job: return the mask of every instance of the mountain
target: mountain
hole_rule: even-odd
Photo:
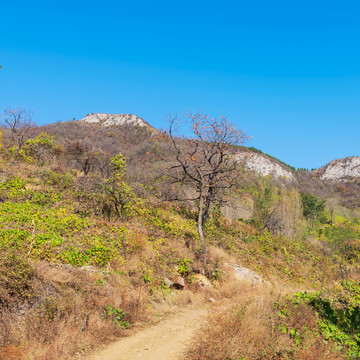
[[[336,181],[345,182],[353,178],[360,178],[360,157],[353,156],[348,158],[337,159],[332,161],[323,167],[317,170],[318,175],[320,180],[327,181]]]
[[[57,123],[46,126],[45,130],[64,139],[85,141],[112,154],[120,152],[135,160],[139,160],[136,154],[145,153],[151,147],[154,128],[150,124],[140,117],[134,114],[120,114],[92,113],[87,115],[81,120],[61,123]],[[334,160],[325,166],[312,172],[302,171],[301,174],[291,167],[277,159],[254,148],[248,148],[242,147],[234,156],[236,161],[241,162],[243,166],[259,175],[272,178],[276,182],[285,185],[293,185],[303,181],[305,174],[308,179],[315,178],[322,183],[330,181],[334,183],[341,182],[343,183],[350,179],[360,178],[360,157],[351,157]]]
[[[280,181],[288,184],[296,182],[296,178],[291,170],[286,166],[282,164],[278,161],[270,158],[264,154],[256,153],[251,151],[249,152],[241,152],[236,155],[235,159],[243,163],[245,168],[249,169],[262,176],[270,177],[277,181]]]
[[[113,154],[120,152],[129,157],[138,159],[135,153],[139,152],[143,153],[149,150],[149,144],[152,144],[153,130],[156,129],[143,119],[133,114],[118,114],[92,113],[87,115],[83,119],[76,121],[72,121],[48,125],[44,130],[47,131],[64,139],[85,141],[96,147]],[[296,182],[296,178],[293,171],[290,168],[279,161],[259,151],[255,153],[252,149],[242,148],[235,156],[235,160],[241,162],[244,167],[262,176],[270,177],[274,180],[286,184],[292,184]]]
[[[133,114],[118,114],[96,113],[92,113],[85,116],[80,122],[91,124],[96,124],[100,125],[104,127],[115,126],[130,125],[128,124],[144,127],[151,127],[148,123],[141,118]]]
[[[196,197],[197,184],[185,181],[175,182],[169,169],[175,162],[167,137],[133,114],[89,114],[82,120],[57,123],[35,129],[40,132],[25,143],[19,154],[18,163],[14,163],[14,145],[10,131],[4,131],[0,161],[0,359],[64,360],[77,358],[92,349],[118,336],[130,335],[132,330],[157,322],[169,312],[182,312],[188,305],[211,308],[208,324],[194,338],[194,343],[184,357],[189,360],[201,360],[235,358],[257,359],[266,355],[267,359],[283,356],[294,359],[349,359],[360,354],[358,322],[354,321],[354,306],[359,303],[360,229],[360,190],[359,157],[339,159],[316,171],[298,170],[254,148],[230,146],[232,157],[246,169],[218,187],[219,201],[213,201],[204,223]],[[176,138],[178,148],[186,152],[189,142],[183,138]],[[203,227],[206,241],[202,242],[199,233],[199,222]],[[210,144],[197,142],[194,147]],[[293,294],[299,288],[307,291]],[[253,281],[262,277],[266,282]]]

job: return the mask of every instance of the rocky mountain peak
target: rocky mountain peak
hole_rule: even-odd
[[[296,181],[295,177],[291,170],[282,165],[275,160],[267,157],[266,155],[252,152],[239,152],[235,157],[235,159],[241,162],[248,169],[253,171],[262,176],[270,176],[274,179],[281,182],[286,183],[292,183]]]
[[[329,181],[346,181],[350,178],[360,178],[360,157],[353,156],[345,158],[334,160],[329,163],[323,167],[319,169],[320,176],[318,177],[322,180]]]
[[[96,113],[92,113],[87,115],[79,121],[90,124],[96,124],[100,125],[104,127],[128,125],[128,124],[133,125],[144,127],[151,127],[148,123],[141,118],[133,114],[118,114]]]

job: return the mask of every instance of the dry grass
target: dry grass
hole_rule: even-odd
[[[24,359],[24,351],[18,347],[17,347],[13,345],[8,345],[0,349],[0,360],[20,360]]]
[[[238,294],[230,303],[235,305],[226,306],[222,304],[211,312],[209,320],[201,329],[184,355],[184,359],[191,360],[233,360],[244,359],[248,360],[255,359],[286,359],[331,360],[347,358],[338,353],[334,353],[330,347],[324,344],[321,338],[315,335],[316,326],[316,317],[313,311],[305,305],[300,305],[296,308],[287,308],[293,315],[285,320],[278,315],[278,309],[274,309],[274,304],[282,302],[280,294],[262,293],[262,289],[255,289],[243,286],[241,296],[232,283],[231,287],[224,288],[222,295],[228,296]],[[294,339],[282,330],[285,325],[290,329],[296,329],[301,336],[301,344],[296,345]]]
[[[209,246],[207,269],[198,259],[194,240],[189,240],[187,227],[179,236],[176,227],[187,220],[179,214],[173,213],[170,205],[162,204],[160,220],[170,223],[169,229],[147,220],[135,218],[113,222],[93,218],[100,228],[123,226],[128,230],[122,241],[120,256],[107,264],[106,272],[91,268],[86,271],[66,265],[57,265],[26,260],[15,262],[7,256],[8,262],[17,266],[17,270],[11,273],[9,264],[3,267],[0,260],[0,305],[4,305],[0,311],[0,359],[31,359],[46,360],[68,359],[124,334],[124,330],[115,324],[112,318],[103,316],[104,308],[108,305],[125,310],[127,320],[133,325],[143,324],[144,319],[154,318],[176,311],[181,307],[206,304],[213,297],[216,301],[210,321],[201,331],[185,357],[190,360],[253,359],[337,359],[318,338],[307,338],[302,347],[294,347],[293,339],[280,331],[281,319],[276,319],[273,304],[281,297],[277,294],[292,293],[291,286],[309,288],[324,280],[328,285],[338,277],[331,260],[315,246],[305,248],[306,254],[292,246],[292,242],[274,238],[258,241],[259,237],[249,243],[242,240],[242,235],[260,235],[250,225],[238,224],[243,230],[239,235],[231,236],[231,230],[237,223],[223,220],[223,243],[213,242],[224,247]],[[262,274],[274,284],[281,280],[281,286],[275,290],[252,288],[238,281],[233,281],[233,272],[225,270],[224,262],[243,264]],[[131,157],[128,168],[135,186],[136,182],[142,182],[147,164],[139,167],[138,160],[146,157],[147,143],[141,141],[135,144],[136,153],[124,143],[123,147]],[[41,167],[19,163],[16,167],[8,164],[0,164],[0,180],[16,176],[27,178],[40,170],[56,170],[49,165]],[[164,276],[171,278],[176,273],[181,261],[188,262],[190,270],[182,274],[186,279],[186,288],[182,291],[169,293],[161,282]],[[217,268],[222,273],[221,285],[201,290],[190,284],[192,273],[205,273],[210,279]],[[301,315],[292,316],[290,327],[315,329],[314,313],[304,307],[298,311]],[[40,184],[30,181],[26,188],[40,190]],[[111,135],[108,140],[113,146],[111,153],[119,152]],[[99,137],[93,136],[94,146],[100,146]],[[56,172],[66,171],[60,161]],[[71,192],[65,193],[67,200],[71,199]],[[238,304],[234,307],[227,306],[229,302]],[[135,139],[139,134],[135,131],[132,135]],[[148,140],[149,134],[144,134],[144,140]],[[69,124],[69,128],[78,128],[73,124]],[[49,186],[44,181],[43,190]],[[62,206],[60,201],[54,206]],[[319,260],[311,260],[319,256]],[[7,274],[20,275],[16,277]]]
[[[103,316],[104,307],[109,304],[114,308],[119,307],[126,312],[125,320],[134,323],[145,318],[147,307],[148,292],[142,287],[134,288],[124,283],[124,279],[119,275],[114,274],[108,275],[95,271],[83,271],[67,266],[52,266],[45,263],[40,262],[32,264],[36,279],[35,283],[37,287],[34,298],[25,302],[21,299],[2,309],[0,316],[0,359],[21,359],[56,360],[73,358],[74,354],[81,353],[99,345],[99,344],[124,334],[124,330],[115,324],[112,318]]]

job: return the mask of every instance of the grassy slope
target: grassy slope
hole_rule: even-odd
[[[339,284],[344,277],[357,279],[357,241],[360,231],[357,224],[338,218],[336,226],[330,226],[311,234],[312,241],[277,236],[240,221],[230,221],[217,216],[211,217],[205,229],[210,244],[208,265],[206,270],[199,260],[199,245],[193,212],[174,204],[151,205],[147,197],[133,199],[122,219],[101,216],[85,202],[78,184],[83,180],[76,171],[53,168],[49,165],[24,164],[13,166],[3,163],[0,187],[0,301],[2,309],[0,332],[0,359],[14,358],[59,359],[72,358],[75,353],[88,349],[114,336],[119,336],[138,322],[148,321],[159,303],[166,301],[180,305],[188,300],[185,295],[176,297],[163,283],[163,276],[171,277],[178,273],[185,277],[189,291],[198,291],[192,283],[193,273],[205,271],[215,285],[221,283],[212,296],[237,296],[237,291],[226,293],[221,284],[226,281],[225,262],[234,262],[253,269],[277,286],[282,293],[308,289],[320,291],[319,299],[336,298],[343,293]],[[267,354],[265,358],[299,358],[305,354],[307,348],[316,349],[324,339],[307,298],[294,313],[299,315],[282,317],[285,306],[294,307],[292,300],[280,299],[275,290],[252,305],[247,304],[253,295],[239,299],[239,305],[222,317],[215,317],[210,325],[215,332],[208,331],[201,346],[205,349],[220,338],[217,328],[228,339],[222,342],[223,352],[216,348],[217,359],[259,358]],[[249,319],[256,313],[261,313],[258,324],[271,331],[258,342],[256,332],[247,331]],[[248,332],[253,352],[244,353],[244,346],[239,340],[239,334]],[[204,353],[200,356],[195,345],[190,356],[195,359],[212,359]],[[338,234],[345,234],[341,229],[347,229],[349,236],[342,242]],[[331,352],[331,345],[322,348],[323,354]],[[304,338],[300,343],[293,328]],[[343,355],[349,349],[347,344],[343,350]],[[236,320],[243,316],[245,323]],[[248,318],[243,313],[254,314]],[[274,344],[274,337],[281,339]]]

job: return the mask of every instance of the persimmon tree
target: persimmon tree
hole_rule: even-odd
[[[249,137],[230,123],[226,117],[212,118],[200,112],[195,114],[191,113],[186,114],[186,118],[190,124],[190,136],[176,137],[176,130],[184,123],[175,116],[170,117],[170,123],[169,130],[162,135],[168,150],[173,155],[172,159],[166,158],[167,168],[166,174],[170,181],[171,185],[177,184],[188,185],[195,191],[195,196],[188,198],[179,196],[174,193],[169,200],[189,200],[195,202],[197,209],[197,228],[202,247],[202,260],[206,265],[206,242],[204,234],[204,226],[208,218],[211,205],[215,203],[222,205],[227,202],[226,191],[235,185],[235,180],[240,177],[239,163],[235,161],[233,156],[236,152],[235,146],[244,144]]]
[[[35,132],[35,124],[32,119],[32,115],[31,112],[23,108],[17,108],[10,109],[12,108],[6,108],[0,116],[2,126],[10,130],[11,135],[13,142],[14,140],[15,148],[14,163],[16,163],[21,149],[27,140],[33,136]]]

